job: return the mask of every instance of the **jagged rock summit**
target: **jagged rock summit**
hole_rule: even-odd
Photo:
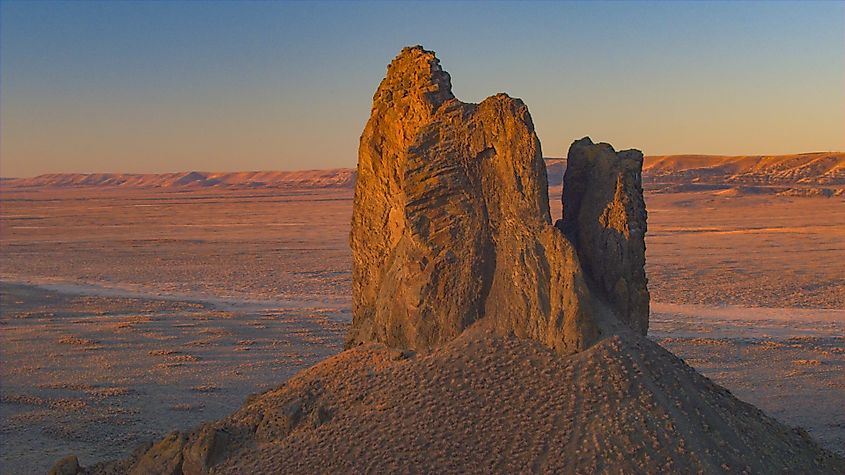
[[[845,472],[845,461],[819,447],[804,431],[787,427],[697,373],[678,358],[643,336],[648,326],[648,296],[643,268],[646,218],[640,183],[642,156],[638,151],[615,152],[610,146],[583,139],[572,144],[564,186],[564,216],[553,225],[549,214],[545,170],[528,111],[522,102],[500,94],[475,105],[456,101],[433,53],[418,47],[405,49],[393,62],[374,99],[373,114],[362,137],[351,242],[354,256],[354,320],[349,349],[300,373],[278,388],[251,398],[233,415],[186,432],[176,432],[138,449],[128,458],[81,468],[74,456],[56,464],[53,473],[198,475],[202,474],[281,473],[792,473],[837,474]]]
[[[374,97],[371,115],[361,138],[350,244],[353,252],[353,323],[348,345],[377,341],[396,348],[429,351],[450,341],[474,324],[536,340],[564,354],[579,352],[624,324],[644,335],[648,326],[648,295],[644,270],[646,216],[641,184],[642,153],[633,150],[617,153],[607,144],[594,145],[587,137],[572,145],[565,187],[566,214],[558,227],[553,225],[549,210],[547,176],[539,142],[528,109],[522,101],[499,93],[478,104],[463,103],[453,96],[449,74],[442,70],[434,53],[417,46],[404,49],[391,64]]]

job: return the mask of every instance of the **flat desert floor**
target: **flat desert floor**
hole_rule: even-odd
[[[58,458],[75,452],[83,465],[124,455],[141,442],[229,414],[250,394],[278,386],[293,374],[341,350],[350,319],[350,254],[347,243],[352,202],[349,189],[283,189],[174,191],[83,189],[77,190],[3,191],[0,224],[0,473],[43,473]],[[649,193],[648,273],[653,304],[650,336],[716,382],[788,424],[804,427],[826,447],[845,454],[845,225],[844,199],[698,193]],[[551,190],[553,216],[560,215],[559,188]]]

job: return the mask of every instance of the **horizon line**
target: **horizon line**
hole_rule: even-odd
[[[179,174],[188,174],[192,173],[209,174],[258,173],[288,173],[322,171],[339,170],[357,170],[357,163],[355,166],[343,167],[284,169],[209,171],[195,169],[191,170],[184,169],[171,171],[149,172],[91,171],[93,172],[71,171],[45,172],[34,175],[24,176],[5,176],[0,173],[0,180],[10,180],[36,178],[48,175],[116,175],[133,176]],[[752,157],[769,158],[830,153],[835,154],[845,154],[845,150],[816,150],[818,151],[775,154],[738,154],[734,155],[716,154],[694,153],[656,154],[644,155],[644,159],[655,157],[702,157],[725,158],[748,158]],[[558,160],[566,161],[567,157],[544,156],[543,161]]]

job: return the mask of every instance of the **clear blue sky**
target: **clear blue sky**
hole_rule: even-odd
[[[695,153],[736,154],[779,153],[845,149],[845,2],[596,3],[426,3],[26,2],[2,1],[0,15],[0,175],[23,176],[49,172],[153,172],[191,170],[215,171],[354,167],[358,138],[369,114],[371,98],[389,62],[404,45],[420,44],[437,52],[444,68],[452,74],[455,93],[461,100],[476,102],[498,91],[522,98],[529,105],[546,156],[562,156],[571,141],[586,135],[622,148],[636,147],[648,154]]]

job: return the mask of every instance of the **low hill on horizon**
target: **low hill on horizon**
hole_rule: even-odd
[[[96,187],[144,189],[149,188],[211,188],[242,189],[257,188],[302,187],[325,188],[329,187],[350,188],[354,186],[356,173],[354,169],[346,168],[293,171],[212,172],[201,172],[197,171],[149,174],[97,173],[88,174],[74,173],[45,174],[27,178],[3,178],[1,183],[3,187],[14,188],[84,188]]]
[[[645,156],[643,167],[643,178],[646,183],[725,183],[769,185],[801,185],[838,186],[845,185],[845,152],[810,152],[806,153],[785,155],[754,155],[732,156],[692,154]],[[550,185],[561,184],[566,160],[561,158],[550,159],[546,159]]]
[[[643,179],[645,187],[654,191],[669,191],[722,190],[732,193],[762,192],[764,188],[771,188],[773,192],[790,194],[796,192],[795,187],[813,189],[827,195],[840,195],[845,187],[845,152],[812,152],[803,154],[728,156],[685,154],[677,155],[646,156],[644,160]],[[197,171],[154,174],[94,173],[56,173],[24,178],[1,178],[0,183],[4,189],[49,189],[99,187],[141,189],[153,188],[172,189],[196,189],[209,188],[232,189],[271,188],[353,188],[357,173],[352,167],[316,170],[232,172],[203,172]],[[567,160],[559,158],[546,158],[549,186],[560,186]]]

